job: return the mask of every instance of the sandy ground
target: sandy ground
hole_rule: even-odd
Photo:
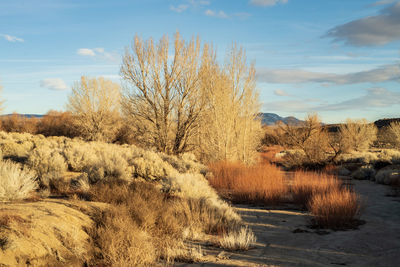
[[[83,228],[90,228],[93,222],[86,213],[95,208],[104,208],[105,204],[101,203],[76,201],[69,201],[58,199],[46,199],[35,202],[30,202],[0,203],[0,215],[10,217],[10,223],[0,226],[0,239],[2,242],[0,252],[0,266],[48,266],[49,261],[60,262],[58,266],[63,265],[63,262],[71,262],[72,258],[76,257],[77,266],[79,266],[79,261],[85,257],[88,246],[87,241],[89,237]],[[72,262],[69,266],[75,266]]]
[[[284,209],[279,210],[241,205],[236,206],[237,211],[241,214],[243,219],[253,230],[257,237],[257,244],[254,248],[246,252],[237,253],[226,252],[209,246],[204,249],[206,263],[192,264],[175,264],[179,266],[380,266],[391,267],[400,266],[400,198],[388,197],[389,187],[368,181],[350,180],[353,187],[361,196],[363,203],[363,212],[361,217],[366,223],[360,226],[358,230],[336,231],[316,230],[308,228],[310,216],[306,213],[294,210]]]

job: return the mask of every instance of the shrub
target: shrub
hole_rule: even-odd
[[[395,165],[396,166],[389,166],[384,168],[377,172],[375,179],[377,183],[388,185],[399,185],[400,183],[400,167]]]
[[[92,265],[119,266],[155,265],[158,260],[163,259],[167,261],[173,261],[177,251],[183,250],[182,235],[184,221],[178,219],[183,217],[176,216],[179,212],[179,200],[169,199],[152,184],[144,182],[133,182],[130,186],[127,182],[119,180],[109,180],[107,181],[102,181],[91,187],[90,192],[92,200],[106,202],[112,205],[110,209],[104,212],[97,213],[94,218],[96,225],[91,234],[98,249],[99,255],[93,260]]]
[[[73,118],[70,112],[62,112],[51,110],[45,115],[40,119],[37,125],[37,133],[46,136],[63,136],[71,138],[79,136],[77,131],[73,125]]]
[[[40,146],[32,151],[29,156],[27,164],[33,170],[37,173],[41,186],[46,188],[49,187],[50,180],[55,179],[61,179],[61,175],[67,170],[67,165],[63,156],[61,156],[59,152],[50,148],[46,146]]]
[[[104,150],[97,152],[96,157],[89,162],[87,164],[82,170],[88,174],[89,180],[92,184],[104,179],[120,179],[127,180],[131,178],[131,174],[128,170],[128,163],[117,151],[112,149]]]
[[[14,163],[10,161],[0,161],[0,200],[14,200],[27,198],[37,187],[37,184],[35,180],[36,176],[34,172],[26,168],[22,168],[19,164]]]
[[[30,118],[20,114],[14,113],[12,115],[8,115],[3,117],[1,120],[1,129],[7,132],[32,133],[32,134],[36,133],[36,127],[38,120],[38,119],[34,117]]]
[[[309,201],[314,195],[323,194],[340,188],[341,184],[335,177],[330,175],[311,172],[305,172],[299,171],[294,174],[294,176],[291,187],[291,192],[293,199],[294,203],[301,205],[304,207],[306,207]]]
[[[313,222],[316,226],[320,227],[324,227],[336,229],[346,228],[355,226],[354,223],[356,218],[359,214],[360,210],[360,201],[357,195],[347,189],[341,190],[332,190],[328,192],[320,194],[314,194],[309,203],[309,208],[314,218]]]
[[[274,204],[278,203],[284,199],[287,192],[287,187],[285,183],[284,177],[280,170],[272,165],[268,164],[252,166],[245,166],[239,163],[235,163],[219,162],[220,163],[211,164],[209,169],[213,172],[213,177],[209,178],[211,185],[223,194],[232,196],[233,201],[241,203],[251,203]]]
[[[361,166],[359,169],[352,173],[352,177],[355,179],[362,180],[368,179],[366,180],[374,180],[376,172],[373,166],[369,165],[365,165],[367,166]]]
[[[219,246],[225,249],[233,251],[240,250],[248,250],[252,244],[253,245],[256,241],[256,238],[252,231],[246,227],[242,227],[239,231],[228,233],[230,234],[224,234],[222,238],[219,241]]]
[[[135,175],[142,178],[150,180],[157,180],[174,175],[177,171],[168,163],[163,160],[159,155],[153,152],[148,151],[144,151],[141,155],[133,159],[132,163],[135,168]]]
[[[390,131],[392,137],[393,143],[395,143],[398,148],[400,148],[400,122],[392,122],[389,127],[389,131]]]
[[[372,124],[367,123],[366,119],[360,120],[353,120],[347,119],[346,124],[341,124],[339,128],[340,134],[340,138],[341,146],[343,151],[362,151],[368,149],[377,138],[377,130],[376,126],[372,123]]]

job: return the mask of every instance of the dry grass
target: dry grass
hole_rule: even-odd
[[[347,189],[343,189],[341,190],[333,190],[323,194],[315,194],[311,199],[309,203],[309,209],[314,217],[313,221],[316,226],[336,229],[340,229],[344,228],[353,227],[357,217],[360,211],[360,202],[359,198],[356,193],[352,192]]]
[[[333,190],[339,189],[341,185],[340,181],[334,176],[322,173],[306,172],[299,171],[295,172],[291,187],[291,193],[293,198],[293,202],[302,206],[306,207],[309,201],[313,195],[319,194],[323,194]]]
[[[97,184],[91,188],[90,192],[93,200],[109,203],[112,206],[106,211],[99,211],[94,217],[97,226],[90,233],[94,240],[94,245],[97,249],[91,265],[94,266],[102,265],[107,266],[142,266],[153,265],[161,258],[169,261],[173,261],[173,255],[166,254],[182,248],[182,234],[183,226],[174,215],[174,201],[165,198],[165,195],[162,193],[151,184],[142,182],[135,182],[130,185],[124,181],[115,180]]]
[[[284,150],[282,146],[276,145],[272,145],[274,146],[264,146],[262,152],[260,152],[260,162],[261,164],[265,164],[281,162],[282,160],[280,157],[276,157],[277,154],[283,150]]]
[[[0,161],[0,201],[6,200],[5,201],[22,199],[27,198],[31,195],[33,191],[37,188],[36,177],[35,173],[27,168],[21,168],[21,165],[10,161]]]
[[[219,246],[225,249],[233,251],[240,250],[247,250],[256,242],[256,238],[252,231],[246,227],[242,227],[239,231],[228,233],[230,234],[224,234],[222,238],[219,241]]]
[[[210,184],[219,192],[226,195],[227,191],[231,196],[233,201],[241,203],[251,203],[274,204],[278,203],[283,200],[287,192],[287,187],[282,172],[275,166],[268,164],[252,166],[248,166],[238,163],[219,162],[209,165],[210,169],[214,175],[209,180]]]

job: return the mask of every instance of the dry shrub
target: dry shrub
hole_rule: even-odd
[[[252,244],[253,245],[256,241],[256,238],[252,231],[247,227],[243,227],[238,231],[232,232],[228,234],[224,234],[222,238],[219,241],[219,246],[225,249],[233,251],[240,250],[248,250]]]
[[[101,212],[94,217],[97,225],[91,234],[98,249],[96,258],[92,265],[121,266],[154,265],[156,261],[162,258],[168,261],[173,261],[174,257],[174,250],[182,249],[183,244],[182,240],[183,222],[178,220],[176,207],[174,199],[169,199],[152,184],[144,182],[134,182],[129,185],[126,181],[120,180],[115,180],[111,181],[104,181],[91,187],[90,192],[92,200],[105,202],[112,204],[111,208],[105,212]]]
[[[377,138],[377,131],[378,131],[376,127],[373,123],[369,124],[365,119],[355,120],[347,119],[345,124],[341,124],[339,128],[340,134],[340,141],[342,150],[346,152],[355,150],[356,151],[362,151],[368,149]]]
[[[13,114],[1,118],[1,129],[7,132],[32,133],[32,134],[36,133],[36,128],[38,121],[38,119],[34,117],[30,118],[20,114],[18,114],[14,112]]]
[[[314,217],[313,221],[315,225],[319,227],[323,227],[335,229],[349,228],[356,226],[355,223],[356,218],[359,214],[360,210],[360,202],[359,198],[356,193],[352,192],[347,189],[340,190],[332,190],[328,192],[320,194],[314,194],[309,203],[309,209]]]
[[[73,118],[70,112],[63,112],[51,110],[40,119],[37,125],[37,133],[46,136],[63,136],[71,138],[78,136],[78,132],[73,126]]]
[[[212,234],[217,234],[228,233],[237,229],[241,224],[240,218],[228,205],[224,206],[223,204],[219,205],[215,205],[211,199],[202,198],[198,199],[188,198],[190,199],[183,199],[177,203],[178,207],[178,215],[180,219],[184,224],[186,231],[185,236],[192,238],[200,237],[203,233]]]
[[[338,179],[331,175],[321,173],[307,172],[299,171],[294,174],[294,178],[292,182],[291,188],[291,192],[293,199],[294,203],[301,205],[304,207],[306,207],[309,201],[314,195],[319,194],[323,194],[340,188],[341,184]]]
[[[272,163],[276,163],[281,161],[281,158],[278,156],[277,158],[277,154],[283,150],[283,147],[278,145],[272,145],[274,146],[263,147],[262,153],[261,151],[260,154],[260,163],[263,164],[268,163],[266,164]]]
[[[14,200],[23,199],[29,197],[32,192],[37,188],[37,184],[35,180],[36,176],[34,172],[26,168],[22,168],[19,164],[14,163],[10,161],[0,161],[0,200]]]
[[[47,188],[50,186],[51,180],[61,179],[62,174],[67,170],[67,165],[64,158],[58,151],[47,146],[43,145],[35,149],[30,153],[27,164],[32,170],[36,171],[39,179],[40,185],[43,188]]]
[[[287,187],[282,172],[276,167],[270,164],[250,166],[246,166],[239,163],[218,162],[210,165],[210,169],[214,175],[209,180],[211,185],[223,194],[230,194],[235,202],[244,203],[251,203],[274,204],[278,203],[283,200],[287,192]]]

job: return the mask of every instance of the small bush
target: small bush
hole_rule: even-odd
[[[88,174],[89,182],[93,184],[101,180],[108,179],[119,179],[128,180],[132,177],[128,170],[128,164],[126,160],[115,150],[109,149],[110,150],[102,151],[98,152],[95,158],[84,167],[83,171]]]
[[[61,179],[61,175],[67,170],[67,165],[64,158],[58,151],[46,146],[40,146],[32,151],[29,156],[27,164],[33,170],[37,173],[40,183],[41,187],[45,188],[49,187],[50,180],[55,179]]]
[[[233,251],[242,250],[248,250],[252,244],[253,245],[256,241],[256,238],[252,231],[246,227],[242,227],[239,231],[228,233],[230,234],[224,234],[220,240],[219,241],[219,246],[225,249]]]
[[[400,183],[400,167],[398,166],[389,166],[377,172],[376,176],[375,177],[376,182],[380,184],[391,185],[399,185]]]
[[[333,176],[325,174],[321,174],[312,172],[305,172],[299,171],[294,174],[294,178],[292,182],[291,188],[291,192],[293,199],[294,203],[301,205],[304,207],[306,207],[310,199],[315,195],[324,194],[331,191],[336,190],[340,188],[341,184],[338,179]]]
[[[211,164],[210,169],[213,174],[213,176],[209,178],[210,184],[218,191],[226,196],[230,195],[233,201],[241,203],[251,203],[274,204],[278,203],[284,199],[288,191],[282,172],[278,168],[268,164],[252,166],[249,167],[238,163],[233,163],[221,162],[219,163]]]
[[[356,217],[359,215],[360,209],[360,201],[358,197],[355,193],[345,189],[342,190],[333,190],[326,193],[319,194],[315,194],[310,200],[309,204],[309,208],[314,218],[313,222],[318,227],[338,229],[344,228],[353,227],[355,222]]]
[[[37,184],[35,180],[36,176],[34,172],[26,168],[22,168],[19,164],[14,163],[10,161],[0,161],[0,200],[15,200],[27,198],[37,187]]]
[[[365,166],[361,166],[359,169],[352,173],[352,177],[355,179],[360,180],[374,180],[376,172],[373,166],[367,165]]]

